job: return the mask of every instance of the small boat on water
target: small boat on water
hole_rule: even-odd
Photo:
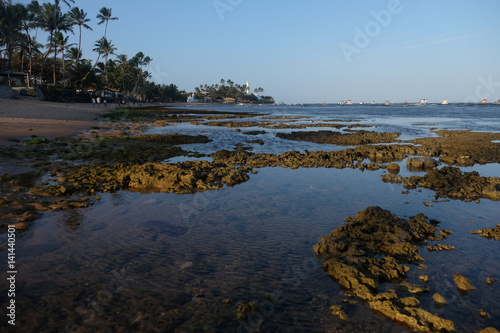
[[[487,99],[481,99],[483,100],[479,103],[482,104],[487,104],[488,103]]]
[[[360,105],[364,105],[364,101],[360,101],[359,105],[360,103]]]
[[[421,105],[426,105],[427,103],[427,99],[421,99],[419,103]]]
[[[371,103],[371,105],[375,105],[376,103],[374,99]]]
[[[444,101],[440,104],[444,105],[448,105],[448,103],[449,105],[448,100],[444,99],[446,100],[442,100]]]
[[[389,100],[386,100],[384,105],[390,105],[390,104]]]
[[[352,105],[352,101],[351,100],[347,100],[346,103],[346,105]]]

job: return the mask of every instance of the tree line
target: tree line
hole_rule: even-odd
[[[248,89],[246,84],[239,85],[230,79],[225,80],[221,79],[219,85],[218,83],[210,85],[205,84],[195,88],[195,95],[197,99],[203,99],[207,96],[214,100],[222,100],[225,98],[233,98],[237,101],[246,102],[251,102],[260,101],[271,102],[275,100],[270,96],[262,96],[264,89],[260,87],[254,89],[253,93]]]
[[[111,8],[102,7],[96,17],[98,26],[104,24],[104,35],[96,41],[92,50],[98,55],[96,62],[83,57],[81,41],[84,30],[94,30],[90,25],[91,20],[83,9],[76,6],[72,7],[74,0],[55,0],[51,2],[40,3],[35,0],[26,5],[0,0],[0,54],[1,67],[6,70],[9,86],[12,82],[11,73],[16,72],[26,73],[28,78],[28,86],[37,85],[58,90],[71,90],[86,94],[91,91],[97,94],[106,91],[120,91],[123,97],[128,99],[167,102],[185,99],[185,95],[173,84],[167,85],[150,82],[151,76],[149,65],[153,59],[141,52],[131,56],[119,53],[112,41],[107,35],[108,25],[119,18],[113,16]],[[49,35],[45,44],[37,40],[38,31],[44,31]],[[69,34],[75,34],[76,29],[78,36],[78,43],[71,43]]]

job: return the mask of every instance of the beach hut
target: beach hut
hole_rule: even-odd
[[[0,71],[0,83],[5,83],[11,85],[12,85],[12,81],[13,81],[20,85],[25,85],[28,81],[28,74],[26,73],[21,72],[17,72],[5,70],[6,71]]]

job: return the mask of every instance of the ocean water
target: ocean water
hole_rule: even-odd
[[[324,235],[344,224],[343,220],[370,206],[380,206],[401,217],[409,217],[421,213],[441,221],[440,227],[454,231],[444,243],[456,246],[454,251],[430,252],[424,247],[420,250],[428,269],[422,272],[412,265],[408,275],[410,282],[417,282],[420,274],[429,274],[430,293],[419,296],[423,308],[453,321],[460,332],[474,332],[489,326],[500,328],[500,281],[487,286],[486,277],[500,277],[500,242],[473,235],[470,231],[497,226],[500,203],[484,199],[479,202],[440,201],[427,208],[422,202],[434,200],[434,192],[429,190],[412,190],[406,195],[401,184],[382,183],[381,178],[386,170],[366,171],[347,169],[304,169],[262,168],[245,183],[219,190],[191,194],[119,192],[101,194],[102,200],[90,208],[47,213],[28,230],[17,234],[16,243],[17,281],[16,288],[16,329],[9,328],[4,314],[0,320],[2,327],[13,332],[211,332],[406,332],[405,328],[372,312],[366,304],[345,304],[346,294],[321,268],[321,262],[314,257],[312,247]],[[500,131],[500,108],[439,106],[410,107],[354,106],[211,106],[215,109],[265,113],[271,116],[312,116],[307,121],[343,120],[347,124],[373,124],[366,130],[397,131],[409,138],[428,136],[432,127],[481,131]],[[233,148],[236,143],[257,139],[264,139],[264,145],[246,144],[256,151],[279,153],[286,150],[345,149],[335,145],[317,145],[274,138],[275,130],[256,136],[230,132],[231,128],[184,124],[153,129],[149,132],[198,134],[202,131],[215,141],[208,144],[183,145],[184,149],[202,153]],[[454,273],[465,274],[477,289],[462,297],[453,284]],[[255,304],[255,313],[245,320],[237,320],[238,303]],[[344,305],[348,320],[343,321],[331,315],[329,308],[333,305]],[[498,175],[498,165],[491,164],[471,168],[489,176]],[[437,309],[432,301],[433,292],[440,292],[449,304]],[[5,310],[8,300],[4,284],[0,284],[0,307]],[[407,171],[402,160],[401,175],[420,174]],[[480,318],[479,309],[487,311],[491,319]],[[6,280],[6,270],[1,267],[0,279]],[[255,128],[241,128],[243,132]]]

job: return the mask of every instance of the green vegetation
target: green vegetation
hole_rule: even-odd
[[[247,84],[240,85],[235,83],[229,79],[227,80],[221,79],[219,84],[206,85],[201,85],[195,89],[196,98],[202,100],[208,98],[213,101],[224,101],[225,98],[232,98],[236,101],[243,102],[254,102],[273,103],[274,101],[273,97],[269,96],[261,96],[264,91],[262,87],[255,88],[253,94],[247,88]]]
[[[153,59],[139,51],[132,57],[119,53],[112,40],[107,37],[108,24],[118,18],[112,16],[112,8],[102,7],[97,16],[97,25],[105,24],[103,37],[96,41],[92,51],[99,55],[95,62],[84,58],[81,45],[82,35],[86,29],[93,30],[86,12],[78,7],[69,8],[74,0],[57,0],[40,4],[35,0],[26,5],[18,3],[14,4],[11,0],[0,0],[0,50],[5,54],[5,59],[0,59],[0,69],[8,71],[7,81],[9,85],[16,84],[15,79],[10,73],[15,72],[26,73],[28,78],[28,88],[38,84],[48,100],[63,101],[89,102],[91,96],[103,96],[111,102],[118,93],[120,99],[139,101],[170,102],[187,99],[185,93],[180,92],[175,84],[160,85],[150,81],[149,65]],[[40,29],[48,34],[47,44],[43,45],[35,39]],[[78,27],[78,43],[71,43],[69,37]]]

